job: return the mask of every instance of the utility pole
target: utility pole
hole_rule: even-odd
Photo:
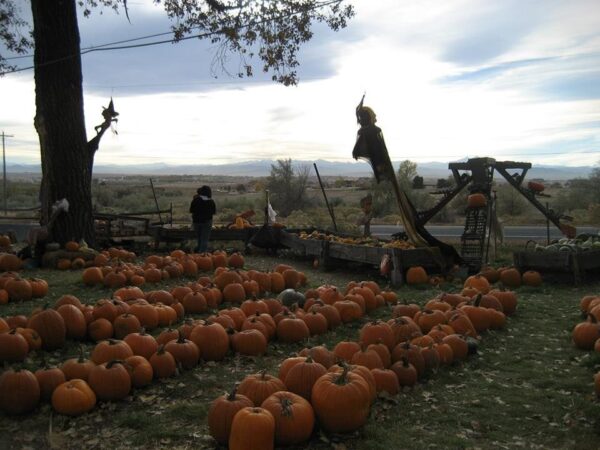
[[[2,151],[3,159],[3,195],[4,213],[5,217],[7,214],[7,179],[6,168],[5,145],[5,137],[15,137],[12,135],[6,135],[2,130],[2,147],[3,153]]]

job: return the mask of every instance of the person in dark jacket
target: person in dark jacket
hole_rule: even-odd
[[[194,251],[202,253],[207,252],[209,238],[212,226],[212,220],[213,216],[216,212],[216,207],[215,203],[212,199],[211,187],[204,185],[197,190],[197,195],[195,195],[191,203],[189,211],[192,215],[193,225],[197,235],[197,245]]]

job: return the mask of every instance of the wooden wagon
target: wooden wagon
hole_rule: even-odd
[[[379,266],[386,255],[390,258],[392,266],[390,273],[391,282],[395,286],[403,285],[405,279],[406,271],[412,266],[422,266],[430,273],[446,274],[448,269],[439,249],[430,247],[424,248],[406,249],[360,245],[353,245],[321,239],[302,239],[296,233],[281,232],[281,244],[296,251],[304,256],[309,256],[317,259],[321,268],[328,269],[347,262],[351,262],[374,266]]]
[[[562,251],[551,252],[549,251],[520,251],[513,254],[514,265],[520,271],[535,270],[540,272],[546,281],[570,281],[577,285],[583,282],[597,279],[600,275],[600,250],[589,250],[580,252]]]

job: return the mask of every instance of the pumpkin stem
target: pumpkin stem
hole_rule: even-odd
[[[292,417],[293,415],[291,407],[293,406],[293,402],[288,398],[282,398],[281,401],[282,412],[282,416],[288,417]]]
[[[235,401],[238,387],[240,383],[239,382],[235,382],[237,383],[234,383],[233,387],[229,393],[227,397],[227,400],[230,401]]]
[[[481,293],[478,293],[475,297],[474,302],[474,306],[479,307],[483,296]]]
[[[408,358],[405,356],[403,356],[402,359],[403,366],[406,368],[409,367],[409,363],[410,365]]]
[[[177,343],[182,344],[186,342],[185,336],[184,335],[182,331],[183,330],[178,330],[178,338]]]
[[[85,346],[81,345],[79,347],[79,352],[78,363],[84,363],[85,361],[84,351],[84,347]]]
[[[349,370],[349,365],[345,364],[341,367],[343,367],[343,371],[340,375],[334,382],[337,385],[343,385],[347,384],[347,378]]]
[[[259,372],[261,380],[264,381],[266,378],[267,373],[267,369],[263,369]]]

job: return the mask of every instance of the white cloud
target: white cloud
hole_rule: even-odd
[[[499,159],[529,160],[535,163],[595,164],[600,138],[600,97],[570,79],[595,76],[598,61],[586,56],[600,51],[599,6],[595,0],[571,2],[545,1],[501,3],[481,0],[468,0],[404,2],[358,0],[356,19],[349,24],[356,32],[347,42],[328,30],[332,42],[321,47],[323,64],[332,64],[336,74],[327,78],[301,81],[299,87],[287,88],[278,85],[229,80],[222,86],[204,85],[201,93],[191,85],[187,92],[172,93],[160,92],[170,80],[159,80],[155,93],[139,94],[125,87],[115,90],[115,107],[121,113],[116,135],[106,133],[96,158],[97,163],[133,164],[162,161],[170,164],[222,163],[234,160],[272,159],[276,158],[350,160],[357,128],[353,111],[363,92],[367,91],[366,103],[375,109],[393,160],[444,161],[470,156],[493,156]],[[37,139],[33,125],[35,110],[33,80],[8,76],[0,81],[0,94],[12,108],[0,111],[0,122],[7,132],[24,140],[10,156],[22,162],[39,160]],[[108,98],[85,91],[86,124],[90,138]],[[486,43],[485,39],[505,39],[494,54],[464,45],[472,39],[474,44]],[[156,83],[151,74],[137,73],[134,79],[124,79],[122,85]],[[519,23],[518,33],[512,34],[506,18],[519,15],[528,17]],[[559,82],[577,90],[578,96],[570,96],[553,85]],[[513,65],[514,61],[546,57],[553,59]],[[463,76],[470,73],[483,73],[482,77]],[[159,13],[143,9],[139,15]],[[453,76],[461,78],[458,82],[447,81]]]

